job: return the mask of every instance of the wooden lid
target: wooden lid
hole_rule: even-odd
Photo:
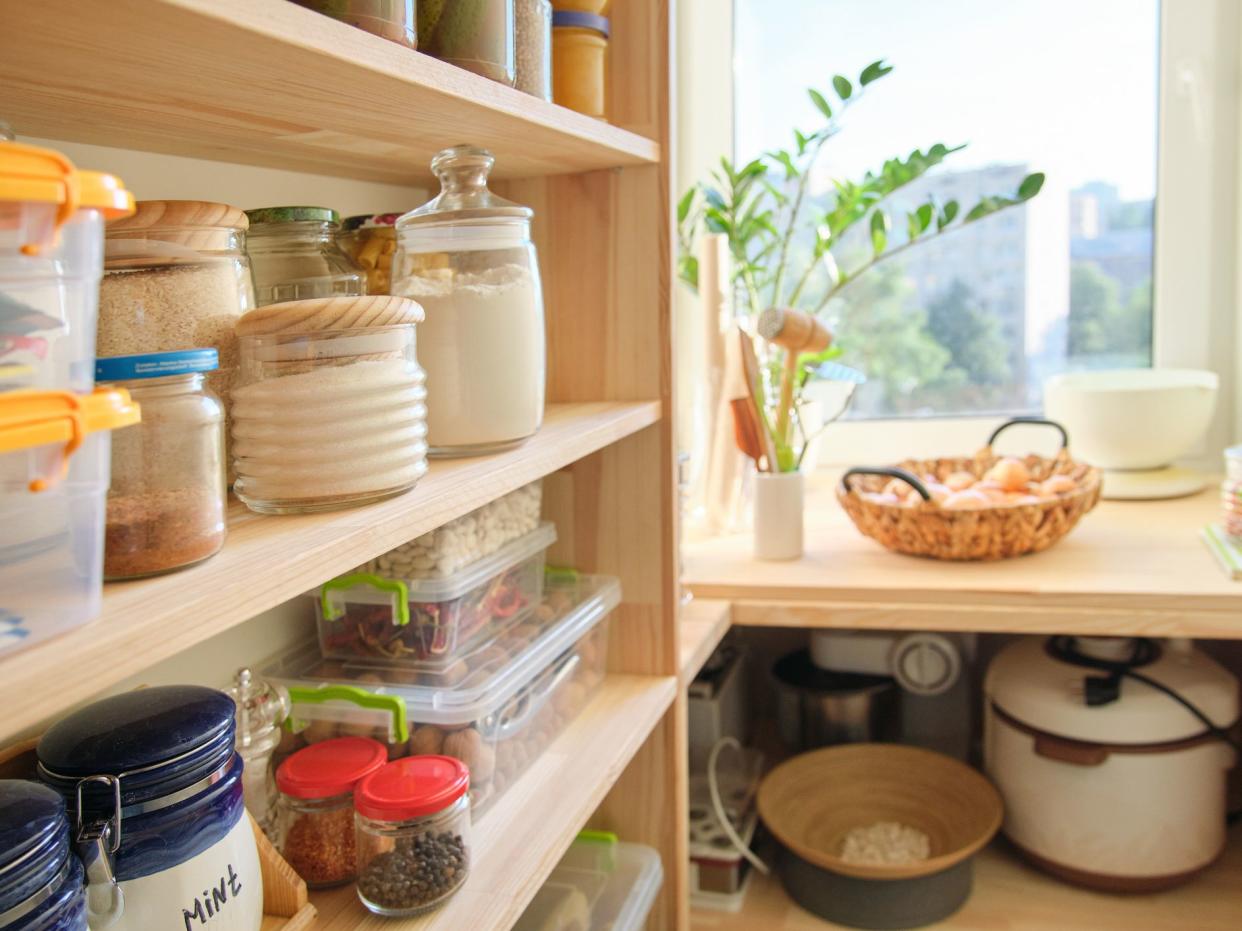
[[[372,296],[327,298],[276,303],[251,310],[238,321],[235,328],[238,336],[294,334],[417,324],[424,319],[423,307],[416,302],[406,298],[376,295]]]
[[[150,200],[136,202],[134,215],[110,222],[107,227],[109,232],[154,229],[181,228],[236,229],[246,230],[250,224],[246,215],[241,209],[224,204],[204,201],[180,200]]]

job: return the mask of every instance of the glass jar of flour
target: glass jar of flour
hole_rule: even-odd
[[[438,197],[397,221],[398,244],[391,293],[418,301],[426,314],[419,331],[419,356],[427,373],[428,439],[431,455],[454,456],[486,453],[514,446],[533,435],[541,425],[544,405],[546,356],[543,302],[536,251],[530,238],[531,209],[496,197],[486,184],[495,160],[488,151],[472,146],[460,146],[439,152],[431,166],[443,186]]]

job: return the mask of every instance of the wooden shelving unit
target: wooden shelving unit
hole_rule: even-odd
[[[514,489],[659,422],[659,402],[602,402],[551,405],[540,433],[523,447],[488,457],[437,461],[412,492],[371,506],[307,516],[260,516],[233,500],[229,514],[229,533],[224,550],[211,560],[180,573],[106,586],[102,615],[85,627],[27,650],[12,670],[5,669],[6,713],[0,723],[0,738],[11,736],[164,659],[188,649],[382,553]],[[62,669],[91,667],[92,676],[70,678],[51,692],[42,687]]]
[[[350,568],[534,479],[545,477],[545,516],[558,526],[557,562],[620,578],[624,599],[612,616],[609,670],[602,692],[477,825],[472,881],[444,909],[423,920],[395,923],[368,917],[348,889],[313,897],[320,914],[314,929],[439,928],[502,931],[510,927],[577,832],[588,824],[653,847],[661,853],[666,879],[647,926],[654,931],[687,929],[685,719],[679,673],[676,496],[672,432],[670,124],[671,9],[666,0],[629,0],[613,8],[608,122],[594,120],[429,58],[282,0],[50,0],[0,5],[0,112],[23,135],[408,185],[427,182],[429,159],[440,149],[463,141],[487,147],[496,156],[495,189],[534,208],[548,328],[548,415],[541,433],[519,449],[488,457],[436,463],[412,493],[368,507],[320,515],[261,518],[233,505],[226,550],[202,566],[166,577],[107,587],[103,615],[84,629],[0,662],[1,738],[29,729],[107,687],[234,627],[245,637],[248,619]]]
[[[1242,912],[1242,888],[1236,880],[1242,868],[1242,831],[1235,827],[1224,855],[1209,870],[1184,887],[1159,894],[1130,896],[1107,895],[1067,885],[1027,866],[1003,841],[997,841],[977,857],[973,894],[956,916],[927,927],[944,931],[1169,931],[1233,931]],[[742,911],[734,914],[698,909],[692,913],[691,931],[834,931],[843,927],[823,920],[800,908],[785,894],[778,879],[755,874]]]
[[[660,142],[531,97],[290,3],[271,0],[110,0],[104,3],[49,0],[35,4],[6,3],[0,41],[0,72],[5,118],[24,134],[369,180],[408,183],[428,179],[430,158],[441,149],[467,139],[497,155],[497,177],[519,178],[660,163]]]
[[[474,826],[477,853],[469,883],[442,908],[420,919],[402,922],[402,931],[455,931],[478,928],[510,928],[539,887],[532,877],[547,874],[618,778],[676,698],[675,678],[613,675],[606,678],[600,693],[565,731]],[[393,923],[367,915],[351,886],[311,897],[321,916],[315,928],[332,931],[390,928]]]
[[[1219,496],[1210,490],[1186,499],[1140,502],[1104,501],[1063,540],[1042,554],[993,563],[950,563],[892,554],[858,532],[834,499],[833,476],[816,476],[807,496],[806,556],[791,562],[757,562],[751,557],[749,535],[730,535],[695,544],[684,549],[685,582],[697,597],[732,601],[734,623],[748,626],[866,628],[988,632],[1171,636],[1242,639],[1242,586],[1227,577],[1199,538],[1200,529],[1219,517]]]
[[[732,608],[729,602],[695,599],[682,609],[679,627],[680,640],[679,653],[679,678],[683,686],[692,680],[730,629],[732,622]]]

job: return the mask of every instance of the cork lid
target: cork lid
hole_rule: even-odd
[[[376,295],[372,296],[339,297],[274,303],[249,311],[237,323],[235,329],[238,336],[285,335],[317,332],[364,329],[417,324],[425,318],[421,304],[406,298]]]
[[[108,232],[178,228],[183,229],[247,229],[249,222],[243,210],[221,203],[187,200],[148,200],[137,202],[132,216],[113,221],[108,224]]]
[[[106,228],[109,266],[115,260],[122,264],[131,264],[145,256],[152,258],[152,264],[177,264],[194,259],[189,253],[167,253],[157,244],[154,253],[136,243],[168,244],[204,253],[230,253],[241,255],[241,234],[248,229],[249,222],[243,210],[224,204],[204,201],[172,200],[137,201],[134,215],[109,222]]]

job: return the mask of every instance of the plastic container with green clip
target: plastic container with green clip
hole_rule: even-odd
[[[436,669],[450,666],[467,652],[493,638],[512,625],[522,622],[542,597],[546,551],[557,539],[554,524],[544,523],[494,552],[444,577],[416,579],[389,578],[358,571],[327,582],[315,595],[321,652],[324,657],[348,660],[365,659],[415,668]]]

